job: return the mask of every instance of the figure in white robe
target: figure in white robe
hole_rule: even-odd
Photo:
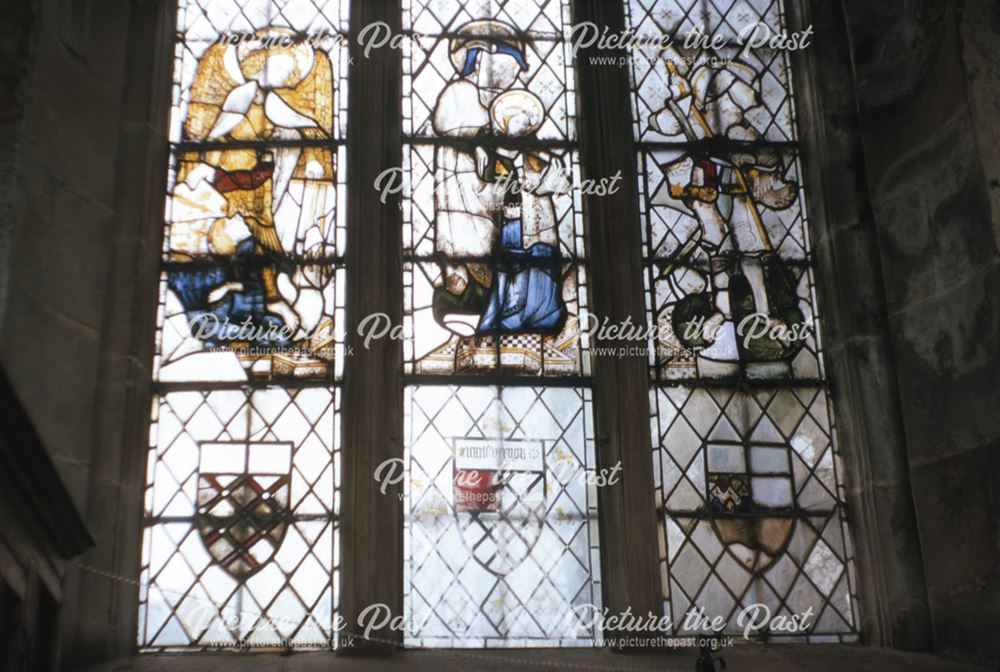
[[[493,252],[499,231],[497,213],[503,202],[503,188],[481,179],[490,156],[484,147],[441,145],[435,150],[435,199],[436,251],[445,257],[442,284],[435,292],[435,318],[452,332],[466,336],[471,335],[487,300],[492,278],[486,258]],[[500,21],[482,20],[464,24],[449,44],[449,54],[457,74],[440,94],[432,116],[432,128],[436,136],[472,141],[491,136],[490,107],[498,95],[510,89],[521,72],[527,69],[523,44],[514,28]],[[484,258],[484,262],[476,262],[473,258]]]

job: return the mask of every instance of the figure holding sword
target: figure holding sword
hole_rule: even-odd
[[[722,68],[698,67],[688,78],[677,65],[685,62],[669,48],[660,61],[666,61],[668,92],[664,107],[650,116],[648,127],[679,147],[655,150],[653,156],[664,172],[664,185],[652,196],[652,205],[676,210],[691,217],[674,254],[661,266],[660,278],[669,282],[673,293],[681,297],[672,313],[673,331],[684,346],[700,348],[700,358],[733,365],[742,357],[752,361],[782,359],[791,354],[792,344],[773,338],[743,340],[736,327],[744,315],[764,315],[776,328],[774,333],[787,333],[787,322],[803,320],[787,273],[776,253],[761,215],[762,209],[780,210],[790,207],[797,197],[797,184],[783,179],[784,168],[777,150],[745,144],[762,138],[746,114],[761,103],[754,85],[756,73],[748,66],[734,61]],[[698,156],[681,144],[715,139],[735,141],[733,149],[720,149],[711,155]],[[700,255],[707,258],[707,274],[684,263]],[[682,229],[685,222],[679,222],[675,229]]]

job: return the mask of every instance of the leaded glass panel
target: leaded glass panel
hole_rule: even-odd
[[[428,646],[571,646],[591,644],[601,633],[577,627],[571,609],[601,603],[595,492],[592,477],[595,467],[591,412],[589,345],[579,326],[587,315],[588,278],[576,136],[575,74],[569,46],[570,10],[565,0],[485,0],[457,3],[404,0],[403,26],[412,39],[403,43],[403,145],[404,348],[406,447],[404,584],[409,644]],[[533,377],[535,383],[495,385],[497,378]],[[449,375],[455,384],[440,384]]]
[[[637,48],[633,52],[632,67],[636,136],[640,142],[679,142],[721,135],[748,141],[763,139],[775,142],[794,141],[794,105],[787,52],[766,45],[754,46],[784,30],[784,15],[781,0],[627,0],[629,27],[635,32]],[[664,113],[665,101],[672,98],[683,107],[693,123],[690,129],[673,126],[670,114]],[[733,126],[735,112],[732,102],[751,123],[737,130]],[[663,48],[662,36],[672,36],[671,44]],[[725,46],[710,48],[711,41],[716,39]],[[685,92],[691,93],[690,100],[685,100]]]
[[[788,31],[780,0],[698,1],[628,0],[626,17],[638,40],[631,59],[632,99],[639,179],[647,314],[654,331],[649,350],[653,452],[657,505],[662,527],[660,545],[664,604],[677,629],[691,608],[702,608],[709,617],[723,617],[728,633],[742,633],[737,614],[754,605],[766,605],[773,619],[810,613],[810,628],[791,637],[764,629],[750,634],[770,639],[855,640],[858,630],[856,583],[850,537],[845,521],[843,475],[825,373],[808,223],[798,151],[788,50],[759,45],[760,37]],[[652,46],[651,36],[671,37]]]
[[[169,392],[154,399],[145,505],[146,524],[140,594],[139,642],[144,651],[201,648],[281,647],[284,639],[301,648],[328,648],[333,640],[337,594],[337,519],[339,479],[338,391],[331,388],[282,389],[268,388],[251,391],[233,390]]]
[[[583,388],[470,386],[410,386],[405,401],[407,480],[404,485],[406,519],[404,580],[408,631],[406,644],[451,647],[590,645],[601,632],[581,627],[572,609],[601,607],[595,461],[590,390]]]
[[[174,88],[170,138],[171,142],[343,138],[346,132],[347,30],[347,1],[291,0],[282,3],[271,0],[180,0],[178,12],[178,37],[175,48]]]
[[[170,132],[170,159],[160,277],[152,417],[145,506],[138,643],[142,651],[261,647],[329,648],[336,645],[335,619],[338,600],[339,386],[343,365],[346,121],[346,2],[240,0],[181,0],[178,10]]]
[[[154,375],[164,382],[179,382],[298,377],[333,379],[339,377],[343,299],[341,262],[346,248],[343,201],[345,197],[346,49],[346,15],[338,3],[290,2],[181,2],[170,137],[173,143],[164,239],[164,287],[161,292],[160,339]]]
[[[586,375],[589,370],[587,346],[579,327],[586,314],[585,252],[580,196],[573,186],[579,183],[579,161],[575,151],[575,81],[568,37],[570,28],[568,3],[557,0],[535,3],[490,1],[463,3],[405,2],[404,25],[410,31],[403,45],[404,89],[403,113],[404,149],[402,173],[403,199],[405,274],[406,372],[416,374],[472,374],[488,372],[534,376]]]

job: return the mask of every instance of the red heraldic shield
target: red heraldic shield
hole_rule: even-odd
[[[260,570],[275,554],[283,541],[290,518],[289,504],[291,459],[291,445],[276,443],[206,443],[201,445],[201,457],[199,466],[196,523],[203,542],[210,555],[222,568],[237,579],[245,579]]]

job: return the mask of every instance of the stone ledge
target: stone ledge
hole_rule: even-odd
[[[226,653],[147,654],[84,668],[84,672],[226,672],[230,671],[291,672],[354,672],[432,670],[436,672],[505,672],[541,670],[569,670],[600,672],[690,672],[694,670],[697,652],[689,649],[653,654],[617,654],[608,650],[521,649],[517,650],[476,650],[406,651],[386,656],[354,657],[325,653],[300,653],[288,655],[261,653],[238,654]],[[742,645],[720,652],[727,664],[727,672],[980,672],[993,669],[945,659],[928,654],[904,652],[867,646],[866,645]]]

